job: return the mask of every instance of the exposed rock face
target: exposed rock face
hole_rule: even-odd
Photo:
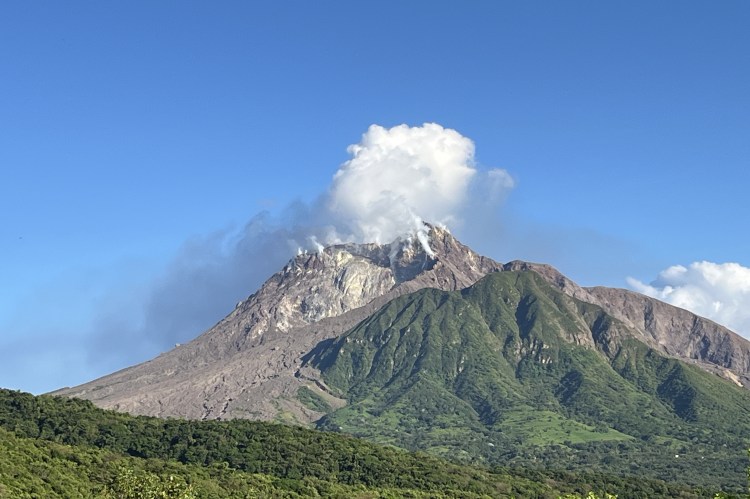
[[[194,340],[146,362],[74,388],[61,390],[55,393],[90,399],[100,406],[137,414],[194,418],[221,418],[288,419],[306,423],[321,416],[300,403],[295,395],[301,385],[320,384],[313,374],[300,369],[301,357],[321,341],[338,336],[368,316],[393,297],[427,287],[454,290],[469,286],[488,273],[502,269],[501,265],[470,250],[441,228],[431,227],[429,237],[434,259],[416,241],[399,241],[390,245],[333,245],[319,253],[299,255],[215,326]],[[334,406],[344,402],[331,398],[328,402]]]

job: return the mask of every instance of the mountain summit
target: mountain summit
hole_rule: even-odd
[[[463,289],[489,273],[503,269],[499,263],[479,255],[459,242],[447,230],[427,224],[429,248],[415,238],[403,238],[388,244],[344,244],[327,247],[317,252],[299,254],[265,282],[259,290],[237,305],[227,317],[189,343],[178,346],[154,359],[73,388],[62,389],[54,393],[90,399],[100,406],[142,415],[175,416],[197,419],[217,419],[238,418],[269,419],[280,418],[305,423],[319,418],[321,414],[308,408],[297,399],[297,391],[314,373],[300,372],[301,358],[320,342],[341,335],[393,298],[425,288],[435,288],[448,291]]]

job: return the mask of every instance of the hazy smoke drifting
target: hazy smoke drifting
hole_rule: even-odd
[[[652,283],[646,284],[636,279],[628,278],[629,286],[642,293],[688,310],[724,325],[750,339],[750,268],[744,267],[736,263],[725,263],[721,264],[704,261],[691,263],[687,268],[680,265],[672,266],[661,272]]]
[[[363,135],[361,142],[347,147],[351,158],[339,167],[329,188],[313,204],[295,203],[278,214],[260,213],[240,231],[223,231],[189,240],[159,278],[144,287],[141,303],[122,308],[117,301],[99,315],[94,324],[92,361],[109,369],[147,358],[177,343],[191,339],[226,315],[238,301],[247,297],[299,250],[317,251],[323,245],[344,242],[390,242],[400,236],[413,237],[427,247],[422,221],[444,224],[450,228],[460,225],[466,212],[476,208],[476,198],[488,203],[500,202],[513,186],[513,180],[505,170],[478,171],[474,164],[474,143],[459,133],[436,124],[426,124],[417,127],[399,126],[388,129],[373,124]]]

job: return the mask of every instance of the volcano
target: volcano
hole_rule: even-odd
[[[305,423],[318,419],[321,414],[308,408],[296,398],[297,390],[315,375],[302,369],[302,357],[320,342],[337,337],[364,319],[393,298],[425,288],[456,290],[469,286],[488,273],[502,270],[502,265],[478,254],[459,242],[446,229],[428,225],[430,247],[426,248],[416,237],[399,239],[390,244],[348,244],[329,246],[318,252],[298,254],[222,320],[195,339],[151,360],[76,387],[59,390],[53,393],[89,399],[100,406],[142,415],[204,419],[248,418],[265,420],[280,419]]]

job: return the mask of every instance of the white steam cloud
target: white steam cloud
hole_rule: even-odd
[[[634,278],[628,278],[629,285],[637,291],[679,307],[684,308],[721,324],[750,339],[750,269],[737,263],[717,263],[702,261],[693,263],[686,267],[679,265],[670,267],[660,273],[652,283],[646,284]]]
[[[347,147],[352,158],[343,164],[335,175],[328,195],[327,206],[339,227],[351,234],[350,238],[358,242],[371,242],[386,243],[404,235],[420,234],[423,220],[450,226],[461,218],[461,211],[467,200],[470,183],[477,174],[474,164],[474,143],[455,131],[429,122],[420,127],[398,126],[388,129],[373,124],[363,136],[361,142]],[[493,170],[493,178],[498,176],[497,171],[503,172],[507,180],[511,177],[504,170]],[[501,186],[509,187],[506,179]]]
[[[148,358],[179,342],[188,341],[213,324],[256,289],[298,251],[321,251],[325,245],[346,242],[373,242],[388,243],[400,238],[419,241],[426,251],[431,252],[422,221],[458,228],[467,213],[476,212],[480,200],[482,212],[492,211],[514,185],[512,177],[502,168],[481,172],[474,165],[474,142],[453,130],[432,123],[414,127],[402,125],[387,129],[374,124],[364,133],[360,142],[348,147],[350,158],[339,167],[330,186],[314,203],[293,203],[277,214],[259,213],[239,231],[221,231],[206,237],[196,237],[187,242],[162,274],[132,295],[127,304],[115,296],[93,321],[89,344],[91,363],[105,372]]]

